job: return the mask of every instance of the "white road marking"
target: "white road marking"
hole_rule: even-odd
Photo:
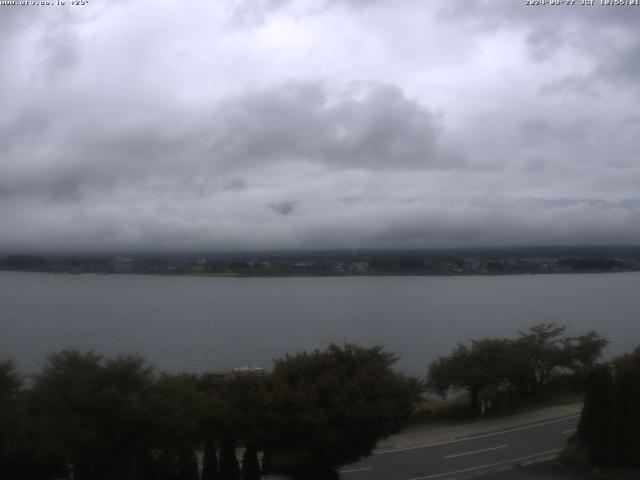
[[[562,435],[572,433],[576,431],[578,429],[575,428],[571,429],[565,430],[560,433],[564,434]]]
[[[339,473],[341,474],[346,473],[350,473],[366,471],[371,471],[372,469],[372,467],[365,467],[361,468],[352,469],[344,470],[340,470]]]
[[[482,449],[469,452],[461,453],[452,455],[444,456],[445,459],[455,458],[457,457],[475,454],[485,452],[496,450],[508,447],[508,444],[504,444],[499,446]]]
[[[557,449],[526,456],[508,460],[496,463],[478,466],[456,471],[442,473],[419,477],[412,478],[409,480],[424,480],[442,477],[449,475],[454,475],[493,467],[503,465],[514,463],[524,460],[536,457],[541,457],[555,453],[559,452],[562,449]]]
[[[495,436],[513,432],[520,431],[550,424],[557,423],[580,417],[580,414],[543,422],[536,424],[519,427],[514,428],[497,432],[467,437],[440,442],[428,444],[385,450],[374,451],[373,455],[385,454],[405,451],[432,447],[466,441]]]

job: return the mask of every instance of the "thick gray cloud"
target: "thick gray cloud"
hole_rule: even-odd
[[[504,29],[514,31],[522,30],[526,37],[526,48],[533,61],[546,61],[567,51],[573,52],[574,58],[583,56],[583,62],[576,62],[576,70],[586,62],[585,82],[603,81],[608,85],[622,81],[631,82],[636,79],[639,72],[640,33],[637,29],[639,13],[637,6],[611,5],[601,5],[597,2],[591,6],[573,5],[549,5],[524,7],[520,2],[508,2],[497,0],[481,0],[473,3],[460,0],[454,0],[440,11],[440,17],[447,22],[460,23],[478,30],[493,31]],[[576,78],[575,73],[564,78],[569,82]]]
[[[615,56],[606,56],[596,71],[596,75],[601,78],[613,80],[616,83],[628,87],[634,87],[638,88],[638,78],[640,78],[640,34],[635,41],[630,42],[619,50]]]
[[[461,160],[438,145],[438,121],[427,109],[405,97],[398,87],[354,85],[331,94],[319,83],[299,83],[286,84],[229,98],[211,107],[211,111],[192,117],[187,126],[180,126],[181,118],[178,114],[160,120],[144,114],[124,125],[113,124],[113,118],[93,119],[91,130],[61,132],[56,127],[58,112],[44,108],[25,111],[0,127],[0,150],[5,158],[0,168],[0,195],[39,195],[55,200],[79,200],[82,195],[96,189],[111,189],[121,184],[143,184],[151,179],[174,184],[165,186],[202,194],[215,192],[220,186],[218,179],[249,168],[265,168],[278,163],[316,163],[332,168],[395,169],[448,168],[459,166]],[[24,161],[44,155],[42,161]]]
[[[139,0],[70,8],[1,7],[0,22],[7,47],[0,54],[0,252],[29,249],[230,248],[429,247],[433,246],[574,243],[640,243],[640,124],[637,113],[640,34],[637,30],[640,7],[524,7],[520,2],[301,0],[228,1],[205,5],[165,4]]]
[[[214,115],[209,132],[203,135],[211,141],[208,151],[214,163],[222,162],[230,167],[285,160],[295,161],[299,160],[316,161],[342,168],[348,167],[373,169],[446,167],[456,162],[453,157],[446,157],[438,149],[437,119],[423,107],[407,99],[399,88],[390,86],[354,86],[332,97],[318,84],[302,84],[298,82],[224,101]]]

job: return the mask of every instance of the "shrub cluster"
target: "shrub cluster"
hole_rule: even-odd
[[[262,470],[272,472],[284,472],[303,478],[330,478],[334,468],[369,454],[378,440],[401,429],[410,416],[418,393],[417,382],[391,370],[396,357],[380,349],[330,345],[326,350],[288,356],[276,361],[272,372],[267,374],[157,374],[138,356],[129,356],[110,359],[90,353],[63,351],[49,356],[40,373],[27,382],[17,374],[12,362],[0,363],[0,478],[27,480],[66,478],[72,471],[74,480],[255,480],[261,478],[258,453],[262,452]],[[237,447],[245,447],[241,468],[237,459]]]
[[[544,323],[535,326],[515,339],[499,338],[489,338],[472,341],[470,345],[460,344],[450,355],[439,358],[431,364],[427,377],[427,386],[433,392],[443,396],[454,390],[466,390],[469,395],[469,412],[475,415],[489,409],[498,409],[515,406],[518,401],[540,398],[551,391],[556,395],[582,389],[588,373],[596,364],[607,341],[593,331],[581,336],[571,337],[563,335],[567,327]]]

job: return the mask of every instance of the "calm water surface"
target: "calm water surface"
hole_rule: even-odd
[[[111,275],[64,275],[0,272],[0,358],[13,358],[24,373],[36,372],[47,353],[66,348],[89,349],[108,355],[138,352],[163,371],[221,369],[247,365],[271,367],[271,361],[284,353],[323,347],[332,342],[353,342],[366,346],[381,344],[401,356],[398,369],[422,376],[431,360],[450,351],[459,342],[489,336],[512,336],[538,322],[555,322],[569,325],[571,334],[581,334],[593,328],[611,340],[607,355],[618,354],[640,344],[640,273],[569,275],[542,275],[457,277],[230,278]]]

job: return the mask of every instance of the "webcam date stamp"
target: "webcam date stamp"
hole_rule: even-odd
[[[88,5],[90,0],[0,0],[0,7],[5,6],[21,6],[26,7],[30,6],[35,7],[58,6],[83,6]]]
[[[523,0],[524,6],[584,6],[589,7],[597,5],[598,6],[640,6],[640,0]]]

